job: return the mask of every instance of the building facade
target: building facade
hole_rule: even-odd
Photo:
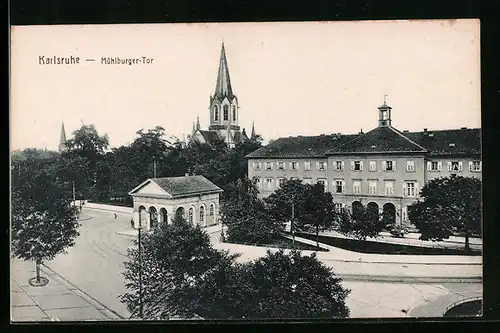
[[[234,148],[236,144],[248,139],[245,129],[241,130],[240,125],[240,111],[238,103],[238,99],[232,88],[224,43],[222,43],[218,73],[214,95],[210,95],[209,106],[209,125],[208,130],[202,130],[200,124],[199,117],[194,125],[189,139],[189,143],[194,142],[206,143],[211,144],[215,139],[223,140],[230,148]],[[253,136],[255,132],[252,127]]]
[[[247,156],[249,178],[257,180],[257,186],[262,197],[267,197],[276,190],[285,179],[293,178],[300,179],[305,183],[322,183],[326,191],[331,192],[337,209],[346,208],[352,211],[352,207],[359,204],[390,214],[397,224],[408,224],[407,207],[418,199],[421,188],[430,180],[455,174],[464,176],[481,178],[481,156],[480,129],[466,129],[428,131],[416,132],[400,131],[391,126],[391,107],[385,103],[378,108],[379,118],[378,126],[369,132],[352,135],[333,134],[310,137],[301,136],[281,138]]]
[[[165,222],[171,224],[172,218],[179,215],[185,218],[189,223],[203,227],[207,227],[218,223],[219,205],[219,194],[223,191],[203,176],[195,175],[196,176],[187,175],[183,177],[156,178],[148,179],[129,192],[133,199],[133,219],[135,228],[142,226],[148,231],[152,229],[156,224]]]

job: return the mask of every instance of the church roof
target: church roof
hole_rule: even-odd
[[[473,128],[471,129],[463,128],[461,129],[439,130],[403,133],[406,136],[428,150],[431,156],[462,155],[476,155],[481,154],[481,128]]]
[[[171,177],[161,178],[155,178],[149,179],[142,183],[131,191],[128,193],[132,195],[137,192],[142,188],[151,183],[155,184],[172,197],[179,197],[209,193],[218,193],[224,191],[203,176],[199,175],[194,176]]]
[[[224,43],[222,43],[219,68],[214,96],[214,98],[220,99],[220,100],[227,96],[231,101],[234,96],[232,89],[229,72],[226,55],[224,45]]]
[[[221,139],[220,138],[217,132],[213,131],[205,130],[199,130],[200,134],[202,135],[206,142],[206,143],[210,144],[217,140],[217,139]]]
[[[353,135],[348,135],[335,134],[331,135],[309,136],[298,136],[294,137],[280,138],[257,150],[246,156],[249,158],[296,158],[319,157],[325,157],[328,152],[337,146],[347,142],[358,136],[357,134]]]
[[[383,127],[378,127],[364,134],[360,135],[356,138],[336,147],[329,152],[333,154],[344,153],[385,153],[418,152],[425,153],[426,149],[405,136],[397,130],[389,126],[381,126]]]

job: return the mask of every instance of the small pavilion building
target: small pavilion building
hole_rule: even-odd
[[[219,194],[224,191],[204,177],[199,175],[186,175],[182,177],[154,178],[148,179],[129,192],[133,199],[133,214],[134,228],[138,228],[141,224],[144,230],[149,231],[158,223],[172,223],[172,219],[177,215],[183,216],[190,223],[194,225],[197,224],[202,227],[206,227],[214,225],[218,223],[219,202]]]

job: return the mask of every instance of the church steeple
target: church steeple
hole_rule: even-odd
[[[254,122],[252,122],[251,138],[254,139],[256,136],[254,125]]]
[[[62,121],[60,136],[59,149],[60,153],[61,152],[66,150],[66,146],[65,144],[67,140],[66,138],[66,134],[64,124]]]
[[[210,103],[209,116],[210,114],[209,130],[217,132],[219,137],[230,143],[240,129],[239,124],[239,111],[238,100],[232,88],[227,60],[224,42],[222,42],[215,90],[214,94],[210,98]]]
[[[199,115],[197,118],[196,126],[196,130],[200,130],[201,128],[199,120]]]
[[[234,95],[232,90],[229,72],[226,55],[224,46],[224,42],[222,42],[219,67],[214,97],[218,97],[220,99],[227,97],[231,100]]]

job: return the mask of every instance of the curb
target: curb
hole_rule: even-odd
[[[134,211],[129,212],[125,212],[123,211],[110,208],[104,208],[88,207],[84,207],[84,209],[94,210],[103,211],[118,213],[125,214],[132,214],[133,212]]]
[[[122,320],[126,318],[115,311],[109,308],[97,300],[93,297],[77,287],[56,272],[44,264],[40,265],[40,269],[53,278],[57,279],[57,280],[72,292],[73,292],[84,300],[101,313],[107,318],[111,320]]]
[[[431,276],[433,277],[417,276],[394,276],[372,275],[366,275],[346,274],[336,273],[335,275],[340,278],[344,281],[354,281],[375,282],[398,283],[402,283],[406,284],[410,282],[412,284],[452,283],[482,283],[482,277],[439,277]]]

